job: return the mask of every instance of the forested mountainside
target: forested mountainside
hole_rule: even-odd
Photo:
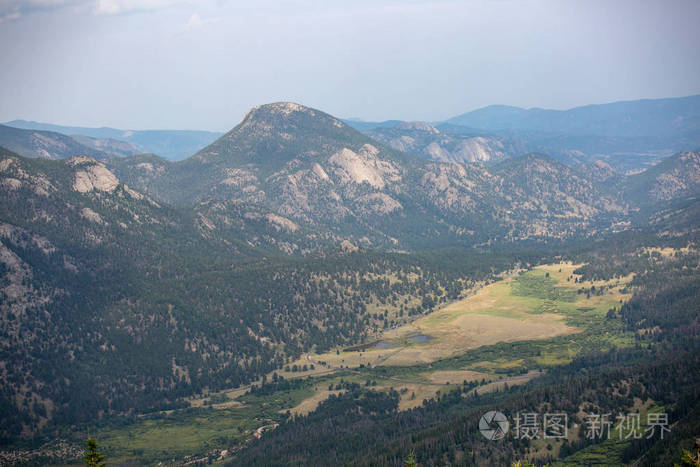
[[[403,466],[410,452],[423,465],[509,465],[516,460],[536,457],[536,464],[577,465],[608,462],[614,465],[677,465],[681,448],[690,449],[700,428],[700,348],[698,344],[700,289],[697,251],[670,257],[638,249],[646,240],[623,235],[607,244],[591,249],[582,256],[589,262],[577,271],[586,279],[622,277],[632,272],[638,273],[633,282],[636,292],[630,301],[607,314],[608,328],[612,329],[619,323],[636,336],[634,345],[624,349],[588,349],[568,364],[551,367],[545,375],[523,386],[516,385],[482,393],[466,380],[461,388],[438,391],[415,409],[398,411],[399,392],[376,392],[361,384],[348,384],[342,394],[332,396],[309,415],[292,417],[264,436],[251,442],[229,465],[278,465],[287,463]],[[519,438],[510,435],[499,441],[487,440],[479,431],[479,418],[491,409],[513,416],[519,413],[561,413],[567,415],[572,428],[566,441]],[[626,431],[619,435],[620,442],[591,438],[584,430],[586,413],[633,413],[643,401],[663,406],[673,430],[664,436],[657,430],[651,434],[644,426],[644,435],[630,441]],[[536,361],[548,349],[546,343],[535,341],[481,347],[473,356],[461,356],[439,362],[434,366],[452,368],[495,355],[508,355],[528,368],[539,365]],[[386,374],[401,374],[401,368],[364,369],[363,375],[368,381]]]
[[[217,132],[189,130],[125,130],[106,127],[96,128],[58,125],[22,120],[13,120],[4,125],[21,129],[45,131],[59,133],[68,136],[85,145],[117,155],[129,155],[141,153],[156,153],[170,160],[182,160],[218,138],[221,134]],[[71,157],[82,153],[72,153],[61,157]],[[20,151],[15,151],[22,155],[31,156]],[[0,138],[0,146],[4,146]]]
[[[700,151],[693,152],[683,152],[665,160],[653,167],[629,179],[625,186],[625,196],[630,199],[638,199],[643,203],[657,203],[690,196],[697,195],[700,188]]]
[[[163,205],[121,183],[101,162],[80,157],[59,161],[28,159],[4,151],[0,162],[2,198],[2,297],[3,373],[2,394],[4,439],[31,435],[46,426],[57,426],[90,420],[98,413],[122,413],[133,409],[144,411],[173,406],[178,398],[206,389],[232,387],[249,382],[299,356],[301,351],[361,341],[372,327],[388,325],[379,310],[383,305],[408,300],[404,317],[425,311],[448,296],[441,291],[461,291],[468,281],[487,280],[495,270],[509,269],[515,260],[465,253],[453,266],[449,259],[375,254],[339,248],[318,259],[298,260],[271,257],[236,237],[236,228],[220,231],[204,226],[198,212]],[[277,224],[264,222],[260,231],[274,237]],[[398,274],[399,282],[388,280]]]
[[[568,166],[540,153],[511,158],[492,166],[430,161],[388,148],[322,112],[287,102],[254,108],[236,128],[187,160],[175,164],[150,154],[99,161],[85,156],[60,160],[28,159],[3,149],[0,154],[0,248],[2,363],[0,398],[3,442],[55,435],[58,429],[115,416],[186,406],[183,397],[247,384],[288,364],[305,352],[361,343],[380,330],[396,326],[460,296],[476,284],[493,281],[497,273],[597,248],[598,242],[620,231],[642,238],[693,241],[697,230],[698,153],[678,153],[652,172],[626,177]]]
[[[113,156],[109,152],[96,148],[94,144],[84,144],[66,135],[57,132],[20,129],[0,124],[0,146],[26,157],[34,157],[50,159],[60,159],[74,156],[83,155],[98,159],[103,159]]]

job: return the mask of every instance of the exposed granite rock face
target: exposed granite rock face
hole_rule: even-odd
[[[72,189],[82,193],[86,193],[95,190],[111,193],[119,183],[117,177],[102,164],[93,159],[83,156],[79,156],[68,159],[67,163],[73,167],[77,168]]]
[[[286,238],[285,250],[300,251],[317,242],[320,236],[376,247],[411,247],[407,242],[454,241],[464,244],[476,244],[498,238],[566,237],[584,232],[595,233],[627,218],[629,210],[642,199],[667,199],[697,190],[697,165],[691,155],[682,156],[685,169],[671,169],[660,172],[651,182],[638,182],[646,188],[633,196],[624,187],[629,181],[604,162],[569,167],[547,156],[535,154],[513,157],[521,148],[508,138],[444,134],[425,122],[411,122],[376,131],[386,146],[356,131],[326,113],[293,103],[276,103],[252,108],[240,124],[190,159],[174,164],[156,158],[140,156],[110,161],[110,168],[128,183],[162,201],[188,206],[201,204],[208,211],[210,201],[221,203],[214,213],[202,213],[216,227],[240,225],[241,206],[255,206],[255,219],[286,219],[298,228],[279,222],[267,222],[267,227],[279,230],[275,235],[293,235],[294,239]],[[409,151],[422,145],[433,161],[394,150]],[[248,237],[253,244],[260,244],[262,236]]]
[[[431,160],[445,162],[469,163],[478,162],[489,164],[497,163],[506,159],[524,154],[526,151],[522,143],[516,140],[502,136],[466,135],[443,133],[433,126],[424,122],[403,122],[392,128],[376,128],[365,132],[372,138],[396,150],[418,155]]]

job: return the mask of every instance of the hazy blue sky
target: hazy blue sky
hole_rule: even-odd
[[[629,99],[680,96],[700,93],[700,1],[611,1],[528,1],[256,0],[0,0],[0,122],[18,118],[63,124],[131,128],[180,128],[225,130],[237,123],[250,106],[288,99],[344,117],[359,117],[370,120],[401,119],[439,120],[490,104],[559,108]]]

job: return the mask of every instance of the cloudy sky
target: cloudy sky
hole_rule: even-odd
[[[491,103],[564,109],[579,105],[632,99],[680,96],[700,93],[700,2],[696,0],[573,1],[449,0],[441,1],[405,0],[0,0],[0,122],[20,118],[68,125],[226,130],[238,122],[248,107],[288,99],[344,117],[358,117],[368,120],[400,119],[441,120]]]

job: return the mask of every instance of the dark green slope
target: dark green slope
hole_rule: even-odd
[[[209,389],[231,388],[254,380],[314,347],[321,350],[363,340],[370,326],[382,325],[382,319],[365,314],[370,302],[388,306],[398,293],[417,297],[437,291],[437,286],[456,291],[465,271],[480,279],[490,277],[492,264],[509,268],[509,260],[460,255],[453,271],[446,262],[364,252],[346,254],[337,250],[323,250],[324,238],[316,232],[288,230],[287,225],[260,207],[225,201],[208,201],[193,208],[176,208],[154,200],[123,183],[103,163],[83,157],[57,161],[24,158],[0,148],[0,343],[4,375],[0,382],[0,442],[7,442],[68,426],[94,421],[102,415],[149,411],[182,405],[182,398]],[[280,257],[294,240],[300,248],[321,254],[303,259]],[[382,278],[389,272],[415,278],[396,286]],[[355,280],[370,273],[377,274],[377,279]],[[150,155],[139,160],[157,162]]]
[[[193,213],[160,204],[120,182],[100,162],[84,157],[55,161],[23,158],[0,148],[0,288],[0,350],[4,372],[0,389],[0,402],[4,413],[0,427],[0,440],[17,437],[21,432],[34,433],[43,423],[67,425],[87,420],[104,410],[122,411],[132,407],[140,411],[169,404],[179,381],[172,374],[172,359],[187,362],[201,360],[185,350],[184,339],[195,339],[222,327],[222,322],[193,314],[195,293],[178,291],[179,283],[191,274],[206,271],[224,259],[244,266],[255,249],[232,237],[213,240],[202,234]],[[227,337],[240,356],[254,356],[265,352],[258,344],[233,331]],[[257,370],[229,370],[228,379],[243,380]],[[15,405],[24,398],[37,401],[34,406]]]

